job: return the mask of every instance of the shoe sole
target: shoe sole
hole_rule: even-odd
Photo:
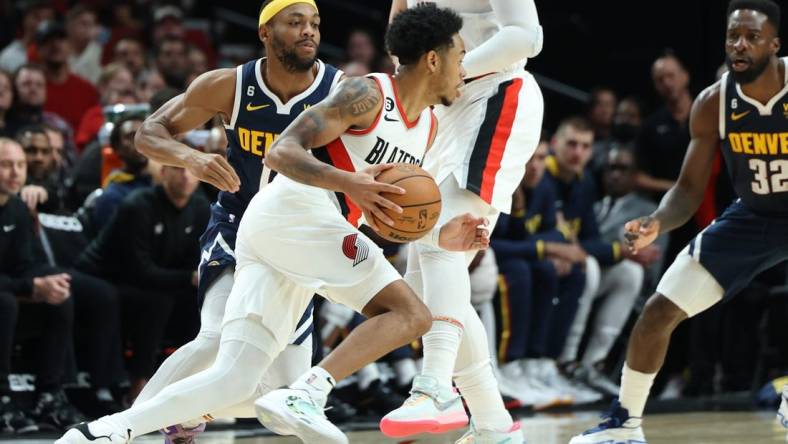
[[[468,423],[468,418],[464,411],[448,415],[435,419],[426,419],[410,421],[401,421],[383,418],[380,423],[380,429],[382,433],[388,437],[395,438],[406,437],[423,433],[440,434],[466,427]]]
[[[328,436],[319,432],[302,421],[296,421],[296,423],[287,420],[287,417],[279,414],[278,405],[273,401],[262,398],[254,402],[257,419],[268,429],[276,434],[288,436],[295,436],[301,439],[305,444],[321,444],[329,442],[339,444],[349,444],[347,438],[343,435],[343,439],[333,436]]]

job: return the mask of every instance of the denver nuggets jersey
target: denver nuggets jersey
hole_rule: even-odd
[[[264,156],[280,133],[302,112],[310,106],[322,101],[341,78],[341,71],[318,60],[318,71],[312,86],[283,104],[279,98],[269,90],[263,81],[261,67],[263,59],[256,59],[237,67],[235,101],[230,123],[225,125],[225,129],[228,141],[228,160],[241,180],[240,190],[236,193],[220,192],[218,200],[223,207],[238,217],[242,215],[251,199],[259,189]]]
[[[373,165],[384,163],[409,163],[421,165],[429,144],[431,136],[435,129],[436,121],[431,109],[426,107],[415,121],[409,121],[398,97],[396,86],[391,76],[377,73],[368,75],[377,82],[382,93],[384,105],[371,126],[363,130],[348,130],[324,148],[313,150],[315,157],[340,169],[347,171],[358,171]],[[356,227],[361,214],[361,210],[341,193],[337,193],[337,199],[343,214]]]
[[[734,188],[744,204],[755,213],[770,216],[788,216],[788,57],[781,60],[785,68],[785,86],[764,105],[745,95],[732,76],[727,73],[721,79],[719,121],[722,150]]]

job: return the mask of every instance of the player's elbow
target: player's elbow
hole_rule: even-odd
[[[508,28],[511,41],[516,41],[519,43],[511,47],[513,51],[517,51],[516,59],[520,60],[524,58],[531,58],[535,57],[541,52],[543,45],[543,31],[540,25],[525,24],[509,25],[504,29]]]
[[[150,121],[149,120],[145,120],[135,134],[134,143],[135,148],[142,154],[149,157],[155,149],[155,144],[150,141],[155,135],[154,130]]]
[[[281,150],[282,149],[278,149],[276,144],[274,144],[269,151],[265,156],[264,161],[265,166],[274,171],[278,171],[282,164],[283,158]]]

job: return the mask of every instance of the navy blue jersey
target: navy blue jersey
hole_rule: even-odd
[[[251,199],[259,189],[263,158],[278,135],[306,109],[327,97],[331,89],[340,79],[341,71],[334,67],[318,60],[319,69],[314,82],[308,89],[283,104],[279,98],[267,88],[262,78],[261,66],[264,59],[250,61],[237,67],[237,74],[234,107],[229,125],[224,125],[228,141],[228,160],[237,173],[241,181],[240,190],[236,193],[220,192],[218,202],[237,217],[242,215]]]
[[[780,61],[786,66],[785,87],[764,105],[745,95],[732,76],[725,74],[720,82],[720,128],[721,146],[734,189],[744,205],[758,215],[788,217],[788,58],[784,58]]]

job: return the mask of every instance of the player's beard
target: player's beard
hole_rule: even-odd
[[[751,64],[745,71],[739,72],[735,71],[732,67],[732,61],[730,57],[726,55],[726,66],[736,82],[740,84],[748,84],[754,81],[764,72],[768,65],[770,60],[769,56],[765,57],[761,60],[752,60]]]
[[[295,50],[295,45],[291,48],[287,48],[285,43],[274,35],[272,42],[272,46],[275,56],[289,72],[303,72],[307,71],[313,67],[318,56],[310,57],[305,59],[298,56]]]

